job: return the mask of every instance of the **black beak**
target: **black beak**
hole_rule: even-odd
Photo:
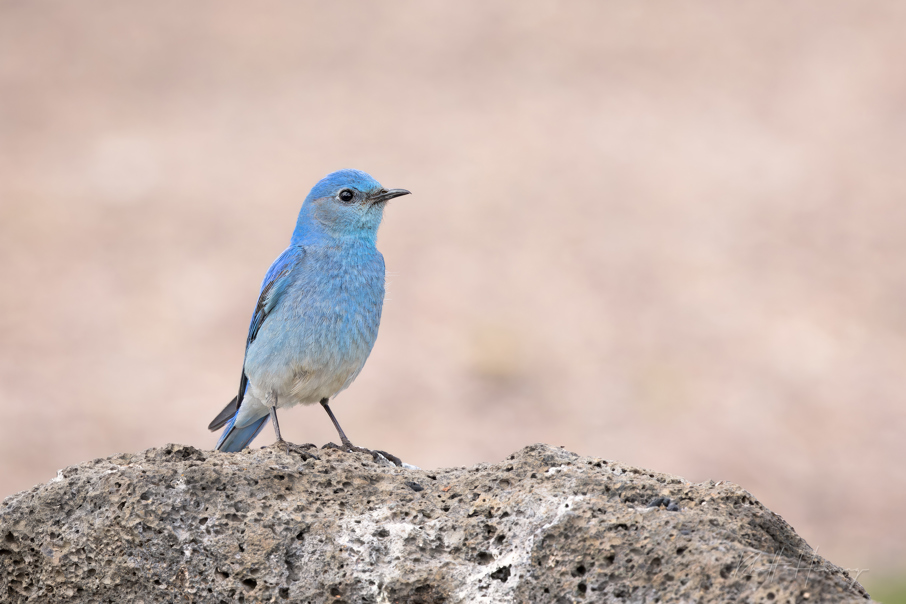
[[[392,189],[390,190],[382,189],[370,197],[371,204],[386,202],[394,198],[410,194],[410,191],[403,189]]]

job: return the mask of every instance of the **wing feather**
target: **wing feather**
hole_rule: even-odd
[[[246,352],[257,336],[262,326],[269,315],[276,307],[291,281],[291,275],[296,266],[303,260],[305,253],[304,248],[290,247],[281,254],[271,266],[263,281],[257,304],[250,323],[246,346]],[[222,427],[236,414],[242,403],[248,384],[248,379],[243,367],[238,394],[215,418],[208,426],[209,430],[213,431]]]

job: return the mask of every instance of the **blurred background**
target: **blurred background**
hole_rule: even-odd
[[[906,4],[899,2],[406,2],[362,3],[4,2],[0,5],[0,452],[0,496],[52,479],[59,468],[89,459],[176,442],[211,449],[217,440],[205,427],[237,390],[248,323],[265,270],[287,244],[301,201],[316,181],[336,168],[357,168],[414,194],[390,203],[379,238],[390,280],[380,336],[364,372],[332,407],[354,443],[386,449],[423,468],[493,462],[535,441],[684,476],[737,482],[792,524],[822,554],[846,568],[870,569],[859,580],[892,600],[906,565],[906,178]],[[283,413],[280,424],[290,441],[322,444],[337,437],[323,410],[312,406]],[[254,445],[274,441],[269,427]]]

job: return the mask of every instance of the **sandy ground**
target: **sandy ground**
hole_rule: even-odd
[[[314,181],[340,167],[365,169],[386,185],[414,191],[389,207],[379,241],[389,270],[389,289],[379,341],[362,375],[333,405],[347,433],[359,444],[383,448],[425,468],[498,460],[528,443],[541,442],[688,477],[738,482],[791,523],[819,551],[841,566],[872,570],[861,579],[906,568],[906,220],[906,4],[899,2],[690,2],[549,2],[227,3],[0,3],[0,459],[0,495],[52,478],[58,468],[91,458],[175,442],[210,448],[216,442],[205,426],[237,389],[246,331],[261,277],[288,241],[299,205]],[[321,408],[284,412],[280,424],[291,441],[323,443],[336,437]],[[269,428],[256,444],[274,440]]]

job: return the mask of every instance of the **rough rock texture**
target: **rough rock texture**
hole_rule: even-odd
[[[5,499],[0,513],[0,598],[12,602],[537,602],[864,602],[868,597],[861,585],[839,568],[816,555],[791,527],[733,483],[689,483],[681,478],[578,455],[544,445],[528,446],[501,463],[434,471],[409,470],[379,465],[365,455],[320,449],[320,460],[305,461],[272,447],[228,455],[173,445],[132,455],[121,455],[69,467],[48,483]]]

